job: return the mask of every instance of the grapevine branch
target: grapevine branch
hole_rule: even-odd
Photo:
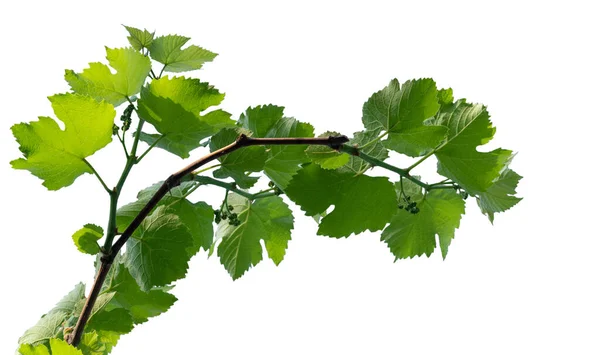
[[[173,188],[179,186],[182,182],[192,180],[202,184],[207,184],[219,186],[252,200],[257,198],[268,197],[260,193],[252,194],[239,189],[234,184],[222,182],[205,176],[199,176],[195,173],[197,169],[210,162],[244,147],[259,145],[322,145],[360,158],[373,166],[378,166],[394,172],[418,185],[426,190],[441,188],[454,188],[454,186],[436,184],[430,185],[419,180],[409,174],[408,169],[403,169],[393,166],[360,151],[358,147],[345,144],[350,140],[345,136],[332,136],[320,138],[254,138],[241,134],[234,142],[203,157],[171,175],[167,178],[130,224],[114,243],[110,240],[111,245],[105,245],[102,251],[101,264],[88,297],[73,332],[69,335],[67,341],[74,346],[79,345],[86,324],[91,316],[92,309],[100,292],[109,270],[116,256],[136,229],[140,226],[142,222],[152,211],[163,197]],[[138,159],[134,155],[130,155],[124,174],[126,177],[134,162]],[[113,192],[111,200],[111,211],[116,211],[116,204],[115,193]],[[123,177],[113,191],[121,191]],[[114,215],[110,219],[114,221]]]
[[[317,138],[254,138],[241,134],[234,142],[199,159],[168,177],[127,228],[110,248],[104,248],[100,267],[93,284],[92,288],[73,331],[66,339],[69,344],[76,346],[80,343],[85,327],[91,315],[92,310],[113,262],[116,256],[133,233],[167,193],[173,188],[177,186],[196,170],[207,163],[247,146],[264,145],[319,145],[328,146],[339,151],[344,144],[350,140],[345,136]],[[137,159],[131,155],[132,160]],[[118,184],[122,186],[121,180]]]

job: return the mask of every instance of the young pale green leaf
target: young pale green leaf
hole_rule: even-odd
[[[102,227],[92,224],[85,224],[84,227],[77,231],[73,234],[72,238],[77,248],[80,252],[93,255],[97,254],[100,250],[100,248],[97,241],[103,237],[104,233]]]
[[[346,237],[353,233],[357,234],[367,230],[376,231],[385,227],[397,209],[396,197],[394,187],[387,178],[362,175],[357,176],[353,174],[323,169],[313,163],[304,167],[293,178],[286,191],[289,198],[300,206],[309,217],[326,211],[330,205],[334,205],[335,209],[321,220],[317,234],[335,237]]]
[[[447,89],[439,89],[437,97],[441,107],[443,108],[447,105],[452,105],[454,101],[453,91],[452,87]]]
[[[385,147],[410,156],[421,156],[438,145],[446,135],[447,129],[443,127],[424,125],[425,120],[435,115],[440,106],[437,99],[438,92],[435,82],[431,79],[422,79],[406,81],[401,87],[398,80],[394,78],[388,86],[371,96],[363,107],[363,123],[368,130],[379,132],[383,131],[388,133],[388,138],[384,143]]]
[[[176,297],[162,290],[152,289],[148,292],[144,292],[127,269],[122,263],[117,263],[112,266],[114,270],[106,280],[104,286],[103,292],[115,292],[114,296],[109,304],[107,308],[114,309],[122,308],[128,311],[131,315],[134,324],[139,324],[145,322],[150,318],[165,312],[174,304],[177,299]],[[111,332],[104,330],[101,328],[93,328],[98,330],[99,335],[105,335],[110,338],[115,329]],[[120,327],[126,327],[126,319],[124,322],[120,322],[115,326]],[[101,319],[105,316],[100,316],[103,311],[98,314]]]
[[[127,101],[130,96],[137,94],[140,90],[151,68],[151,64],[149,58],[139,53],[133,48],[121,48],[113,49],[106,47],[107,58],[109,65],[117,71],[113,74],[110,68],[103,64],[95,62],[89,64],[89,68],[84,69],[82,73],[76,73],[72,70],[65,70],[65,79],[69,84],[74,92],[92,97],[98,101],[105,101],[115,106],[117,106]]]
[[[449,131],[447,140],[435,153],[438,160],[438,173],[451,179],[460,185],[464,189],[473,194],[485,192],[499,175],[501,170],[512,155],[511,150],[497,149],[491,152],[477,152],[477,147],[486,143],[494,137],[495,129],[489,119],[489,114],[484,106],[471,104],[459,99],[450,110],[441,113],[436,120],[436,124],[448,127]]]
[[[311,161],[319,166],[324,169],[336,169],[341,167],[348,163],[350,159],[349,155],[342,153],[327,146],[319,145],[314,145],[308,147],[305,152],[308,157]],[[318,137],[322,137],[337,136],[341,135],[339,132],[328,131],[318,136]]]
[[[464,212],[465,201],[454,190],[441,189],[430,191],[425,198],[415,199],[420,212],[413,214],[403,209],[399,209],[392,219],[390,224],[382,233],[381,238],[388,246],[397,259],[410,258],[424,254],[430,257],[436,246],[435,234],[438,234],[443,257],[447,255],[448,247],[454,235],[455,229],[459,227],[461,217]]]
[[[127,250],[124,263],[143,291],[147,292],[154,286],[163,286],[184,277],[187,271],[189,258],[187,249],[193,247],[193,240],[187,229],[176,215],[168,212],[168,207],[160,206],[153,211],[142,223],[127,242]]]
[[[207,62],[211,62],[217,55],[217,54],[197,46],[191,45],[185,49],[181,49],[191,38],[175,35],[167,35],[155,39],[150,46],[150,54],[153,59],[165,65],[162,71],[171,72],[182,72],[199,69]]]
[[[21,344],[18,350],[18,354],[25,355],[51,355],[47,346],[43,344],[36,345],[36,346],[29,344]]]
[[[61,339],[50,339],[49,344],[50,344],[50,348],[52,355],[84,355],[81,350],[78,349],[69,344],[65,341]]]
[[[82,353],[82,351],[70,345],[63,340],[54,338],[49,340],[49,345],[50,349],[44,344],[40,344],[35,346],[28,344],[23,344],[19,347],[18,352],[22,355],[50,355],[50,350],[53,355],[89,355]]]
[[[494,220],[494,213],[497,213],[505,211],[517,204],[522,198],[514,196],[516,193],[516,188],[519,181],[522,177],[511,169],[504,169],[500,175],[486,191],[478,195],[477,202],[482,212],[487,215],[492,224]]]
[[[143,31],[139,29],[132,27],[123,25],[130,35],[127,38],[129,42],[135,50],[140,51],[145,48],[148,49],[152,43],[154,36],[154,32],[151,33],[145,29]]]
[[[177,215],[181,222],[188,228],[189,232],[193,239],[193,245],[187,249],[189,257],[193,256],[201,249],[208,250],[212,244],[213,238],[213,208],[204,202],[199,202],[193,203],[186,199],[187,195],[197,184],[193,182],[184,182],[174,188],[159,202],[157,206],[164,206],[168,208],[168,212]],[[137,201],[123,206],[117,210],[117,225],[120,231],[126,229],[160,187],[163,182],[159,182],[139,192],[137,196]]]
[[[291,238],[291,231],[294,219],[291,211],[279,196],[267,197],[252,201],[235,194],[228,194],[228,205],[233,207],[233,212],[238,214],[238,218],[241,223],[237,225],[230,224],[226,221],[222,221],[217,232],[217,239],[221,239],[217,252],[221,262],[234,280],[240,277],[250,268],[257,265],[262,259],[262,248],[259,240],[264,240],[269,257],[278,265],[283,259],[288,242]]]
[[[212,173],[214,177],[222,179],[229,177],[233,178],[238,186],[244,189],[252,187],[259,178],[250,176],[249,173],[262,171],[265,165],[267,158],[267,153],[264,147],[260,146],[249,146],[237,150],[224,156],[219,158],[220,163],[220,167]],[[233,143],[242,132],[235,129],[223,129],[211,138],[210,145],[210,151],[212,152]]]
[[[361,152],[382,161],[388,158],[388,151],[378,139],[378,132],[374,131],[364,131],[360,132],[356,132],[353,137],[349,142],[350,145],[361,147],[366,146],[361,148]],[[354,174],[362,174],[372,166],[359,157],[343,154],[349,157],[349,161],[343,166],[339,168],[339,172],[350,172]]]
[[[314,137],[314,128],[309,124],[300,122],[293,118],[283,117],[283,107],[271,105],[249,108],[241,116],[238,122],[242,127],[253,132],[252,137],[282,138],[295,137]],[[281,145],[268,147],[268,157],[265,163],[264,170],[265,174],[281,189],[285,189],[293,176],[308,159],[304,151],[308,147],[304,145]]]
[[[235,122],[230,119],[230,114],[219,109],[202,115],[201,112],[208,108],[219,104],[225,96],[207,83],[201,82],[197,79],[190,79],[178,77],[171,78],[165,77],[160,79],[152,81],[149,86],[142,89],[141,98],[138,105],[138,113],[141,118],[153,125],[160,134],[150,134],[144,133],[139,137],[148,144],[153,144],[158,140],[157,146],[183,158],[189,157],[189,152],[199,147],[202,139],[212,136],[224,127],[234,127]]]
[[[56,121],[48,117],[40,117],[38,121],[16,124],[11,129],[25,158],[16,159],[11,162],[12,168],[29,170],[32,174],[44,180],[43,185],[50,190],[57,190],[73,183],[76,178],[85,173],[94,172],[84,159],[111,142],[112,138],[112,130],[115,111],[112,105],[102,102],[97,102],[91,98],[74,94],[62,94],[49,97],[52,106],[57,118],[63,122],[66,130],[61,130]]]
[[[108,353],[106,350],[106,345],[101,341],[99,336],[96,331],[90,331],[92,332],[87,332],[83,334],[80,342],[78,347],[84,355],[103,355]]]

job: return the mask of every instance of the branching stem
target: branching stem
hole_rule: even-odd
[[[81,340],[85,327],[109,270],[115,258],[133,233],[159,202],[171,189],[181,184],[182,181],[192,175],[192,179],[202,178],[208,181],[205,177],[191,174],[197,169],[210,162],[244,147],[258,145],[321,145],[328,146],[334,149],[339,149],[350,140],[346,136],[315,138],[253,138],[242,134],[232,143],[207,155],[169,176],[116,241],[110,246],[116,234],[116,228],[112,226],[116,225],[116,206],[119,194],[130,171],[137,159],[135,155],[140,134],[144,121],[140,120],[136,133],[130,156],[123,171],[119,182],[111,194],[111,211],[109,219],[109,228],[104,250],[109,251],[102,256],[99,270],[91,290],[73,332],[69,335],[67,340],[72,346],[77,346]],[[265,197],[269,194],[275,194],[270,192],[264,192],[260,196]],[[241,189],[235,192],[240,193]]]

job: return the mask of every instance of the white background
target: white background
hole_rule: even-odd
[[[194,257],[187,278],[176,285],[177,304],[165,315],[155,318],[123,337],[113,354],[600,354],[600,319],[597,151],[600,87],[598,40],[600,27],[593,1],[475,1],[263,2],[195,1],[186,4],[172,1],[9,2],[1,9],[1,80],[0,174],[2,182],[0,269],[0,354],[13,353],[18,337],[80,280],[90,284],[93,276],[92,257],[77,253],[69,236],[85,223],[106,224],[108,199],[93,175],[82,176],[69,188],[49,193],[31,173],[9,169],[9,161],[21,156],[9,130],[11,124],[53,114],[46,96],[69,90],[62,77],[66,67],[80,72],[90,61],[104,61],[104,46],[127,46],[124,24],[192,37],[191,42],[221,54],[198,74],[228,94],[223,107],[236,116],[249,105],[272,103],[286,106],[286,114],[315,125],[317,132],[333,129],[348,134],[361,129],[361,109],[365,100],[395,77],[401,80],[432,76],[440,87],[453,87],[456,96],[487,104],[498,130],[490,149],[500,146],[518,151],[512,167],[524,177],[517,192],[526,199],[491,225],[471,200],[445,262],[440,255],[396,262],[376,233],[339,240],[316,236],[316,224],[296,210],[296,225],[286,258],[278,269],[267,260],[233,283],[216,258]],[[138,190],[167,176],[186,163],[158,150],[132,173],[121,201],[131,201]],[[113,186],[124,163],[119,146],[115,144],[90,158],[105,179]],[[215,203],[223,191],[202,188],[195,197]]]

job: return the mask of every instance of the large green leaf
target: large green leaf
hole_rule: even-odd
[[[363,107],[363,123],[368,130],[379,132],[383,131],[388,133],[388,139],[384,141],[384,145],[388,148],[410,156],[419,156],[434,148],[443,140],[447,131],[446,127],[424,125],[425,120],[435,115],[440,106],[438,102],[438,93],[435,82],[431,79],[422,79],[406,81],[401,87],[398,80],[394,78],[388,86],[372,95]]]
[[[486,109],[482,104],[471,104],[459,99],[450,109],[441,113],[435,123],[449,128],[448,140],[434,153],[438,159],[438,172],[442,175],[452,179],[463,188],[473,194],[485,192],[499,175],[501,170],[513,154],[510,150],[499,149],[489,152],[478,152],[477,147],[486,143],[491,140],[495,132]]]
[[[65,79],[69,84],[74,92],[90,96],[99,101],[103,100],[115,106],[127,101],[130,96],[137,94],[140,90],[151,68],[151,64],[149,58],[139,53],[133,48],[121,48],[113,49],[106,47],[107,59],[111,67],[115,69],[116,73],[112,73],[110,68],[103,64],[96,62],[89,64],[89,68],[84,69],[82,73],[76,73],[72,70],[65,70]]]
[[[177,215],[181,223],[185,225],[193,239],[193,245],[186,249],[190,258],[202,248],[208,251],[213,241],[213,227],[212,222],[214,217],[212,207],[204,202],[199,202],[193,203],[186,199],[187,195],[197,184],[193,182],[183,182],[179,186],[172,188],[166,196],[161,199],[157,206],[163,206],[167,208],[169,213]],[[122,231],[126,229],[161,186],[163,182],[158,182],[138,193],[136,201],[119,208],[117,212],[117,223],[118,229]]]
[[[215,134],[222,128],[234,126],[235,122],[230,119],[230,114],[222,110],[214,110],[205,114],[200,113],[208,108],[220,104],[225,96],[207,83],[201,82],[197,79],[191,79],[180,77],[164,77],[153,81],[146,87],[142,89],[141,97],[138,107],[138,113],[141,118],[153,125],[160,134],[150,134],[144,133],[139,137],[148,144],[153,144],[158,140],[157,146],[183,158],[189,157],[189,152],[200,146],[200,141]]]
[[[187,249],[193,246],[193,240],[187,229],[176,215],[168,213],[168,207],[160,206],[149,215],[127,241],[127,252],[125,256],[125,264],[143,291],[148,291],[154,286],[163,286],[184,277],[187,271],[189,258]]]
[[[165,65],[163,71],[170,72],[181,72],[200,69],[204,63],[212,61],[217,55],[217,54],[197,46],[191,45],[184,49],[181,47],[188,42],[190,38],[176,35],[169,35],[155,38],[150,46],[150,54],[153,59]]]
[[[314,137],[314,128],[309,124],[297,121],[296,119],[283,116],[284,107],[270,105],[248,108],[245,113],[241,115],[239,123],[242,127],[251,131],[253,137],[281,138],[296,137]],[[308,158],[304,152],[307,147],[306,145],[274,145],[268,147],[268,157],[265,163],[264,170],[265,174],[281,189],[285,189],[292,177],[300,168],[301,164],[307,162]]]
[[[244,189],[252,187],[259,178],[248,175],[252,172],[258,172],[263,170],[267,157],[267,153],[264,147],[260,146],[248,146],[237,150],[219,158],[220,167],[213,172],[213,176],[221,179],[229,177],[233,178],[238,186]],[[217,134],[213,136],[210,142],[210,151],[212,152],[224,147],[234,142],[242,131],[234,129],[224,129]]]
[[[372,177],[364,175],[355,176],[355,174],[348,172],[344,173],[336,171],[323,169],[314,164],[309,164],[299,171],[291,181],[286,191],[289,198],[296,203],[305,211],[306,215],[313,216],[325,212],[329,206],[334,205],[335,209],[322,218],[318,230],[318,234],[334,237],[345,237],[353,233],[357,234],[367,230],[376,231],[385,227],[397,209],[396,197],[393,184],[385,177]]]
[[[25,159],[21,158],[11,162],[12,168],[28,170],[34,175],[45,181],[42,184],[50,190],[57,190],[73,183],[76,178],[85,173],[93,173],[91,167],[86,163],[85,158],[91,155],[112,141],[112,130],[115,111],[112,105],[103,102],[99,103],[91,98],[73,94],[62,94],[48,97],[58,119],[64,123],[65,129],[61,129],[55,120],[48,117],[40,117],[38,121],[15,124],[11,129],[19,144]]]
[[[390,224],[382,233],[382,239],[388,246],[397,259],[410,258],[424,254],[428,256],[432,254],[436,246],[435,234],[438,234],[443,257],[447,255],[448,247],[454,235],[455,229],[459,227],[461,217],[464,212],[464,200],[455,191],[446,189],[431,190],[423,200],[423,195],[414,198],[419,209],[419,213],[413,214],[403,209],[399,209],[392,219]]]
[[[233,207],[233,212],[238,214],[240,225],[233,225],[224,220],[220,223],[217,233],[217,239],[221,239],[217,252],[221,262],[234,280],[241,277],[249,268],[258,264],[262,259],[262,248],[259,240],[264,240],[268,255],[278,265],[283,259],[288,242],[291,238],[291,231],[294,219],[291,211],[279,196],[267,197],[252,201],[235,194],[228,194],[228,205]]]

